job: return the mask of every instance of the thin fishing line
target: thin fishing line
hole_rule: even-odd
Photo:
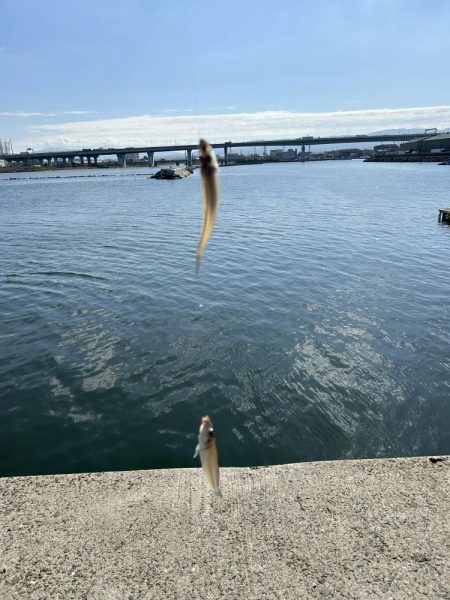
[[[199,143],[199,141],[202,136],[200,130],[200,125],[199,102],[198,93],[196,89],[194,92],[194,105],[195,103],[194,110],[195,119],[197,130],[197,138],[196,143]],[[207,410],[207,399],[205,393],[203,400],[203,416],[209,415],[209,412]],[[198,277],[199,269],[199,262],[196,257],[196,274]],[[203,203],[203,196],[202,201]]]

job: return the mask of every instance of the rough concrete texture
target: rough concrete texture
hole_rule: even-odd
[[[73,599],[114,600],[137,599],[217,599],[388,598],[450,598],[450,461],[447,456],[433,462],[427,457],[418,458],[310,463],[262,468],[233,468],[221,470],[224,499],[211,496],[198,469],[189,469],[8,478],[0,479],[1,507],[0,599]]]

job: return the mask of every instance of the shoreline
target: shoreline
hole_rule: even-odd
[[[28,174],[27,179],[40,179],[40,177],[33,177],[33,175],[45,173],[54,173],[48,178],[56,178],[69,177],[73,178],[90,177],[107,177],[120,176],[116,174],[73,174],[79,171],[107,171],[111,169],[123,171],[123,175],[127,174],[127,170],[135,169],[178,168],[182,169],[187,167],[177,166],[173,168],[174,162],[178,165],[177,161],[169,161],[165,162],[159,162],[150,168],[147,164],[129,164],[126,168],[122,168],[118,165],[73,167],[28,167],[12,169],[0,167],[0,175]],[[345,162],[355,160],[370,163],[412,163],[441,164],[449,159],[449,155],[441,156],[430,156],[426,157],[418,155],[409,155],[400,157],[384,156],[365,158],[309,158],[305,160],[262,160],[258,161],[254,160],[229,162],[228,164],[221,164],[219,168],[268,164],[305,163],[336,162]],[[3,180],[23,179],[23,177],[12,177],[8,178],[4,177]],[[128,173],[130,175],[148,175],[148,172],[138,174]],[[69,176],[61,174],[70,172]],[[199,167],[195,164],[194,169]],[[62,173],[58,176],[56,173]]]
[[[223,501],[208,492],[200,469],[175,469],[1,478],[0,491],[3,501],[0,532],[3,551],[0,566],[0,597],[5,598],[82,598],[112,600],[151,598],[206,598],[241,598],[334,598],[345,597],[410,598],[448,598],[450,594],[450,460],[449,456],[315,462],[263,467],[221,469]]]

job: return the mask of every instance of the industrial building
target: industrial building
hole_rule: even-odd
[[[290,161],[293,160],[297,160],[298,156],[299,156],[296,149],[289,148],[287,151],[279,149],[270,150],[270,157],[273,159]]]
[[[418,154],[431,153],[450,152],[450,132],[423,137],[419,137],[403,143],[400,145],[400,149],[405,152],[412,153],[420,153]]]
[[[397,144],[382,144],[378,145],[374,145],[374,151],[377,153],[387,154],[396,153],[398,152],[399,148]]]

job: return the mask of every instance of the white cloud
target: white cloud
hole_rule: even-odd
[[[63,111],[62,115],[63,114],[68,115],[89,115],[98,114],[98,111],[80,110],[73,110],[71,111]]]
[[[97,114],[97,111],[79,110],[72,110],[74,111],[44,112],[37,112],[15,111],[9,111],[0,112],[0,116],[7,117],[22,117],[26,118],[31,117],[53,117],[65,115],[88,115]]]
[[[263,112],[165,116],[145,115],[132,117],[34,125],[26,127],[27,135],[25,143],[36,149],[91,147],[140,146],[179,143],[196,143],[200,135],[214,142],[229,140],[235,141],[257,139],[294,138],[306,135],[331,135],[367,133],[378,130],[398,128],[421,129],[431,127],[444,128],[450,125],[450,105],[443,106],[390,109],[351,110],[332,112],[308,113],[281,111],[267,111]]]
[[[51,117],[58,116],[62,113],[54,113],[32,112],[19,111],[13,112],[8,112],[4,111],[6,112],[0,112],[0,116],[9,117]]]

